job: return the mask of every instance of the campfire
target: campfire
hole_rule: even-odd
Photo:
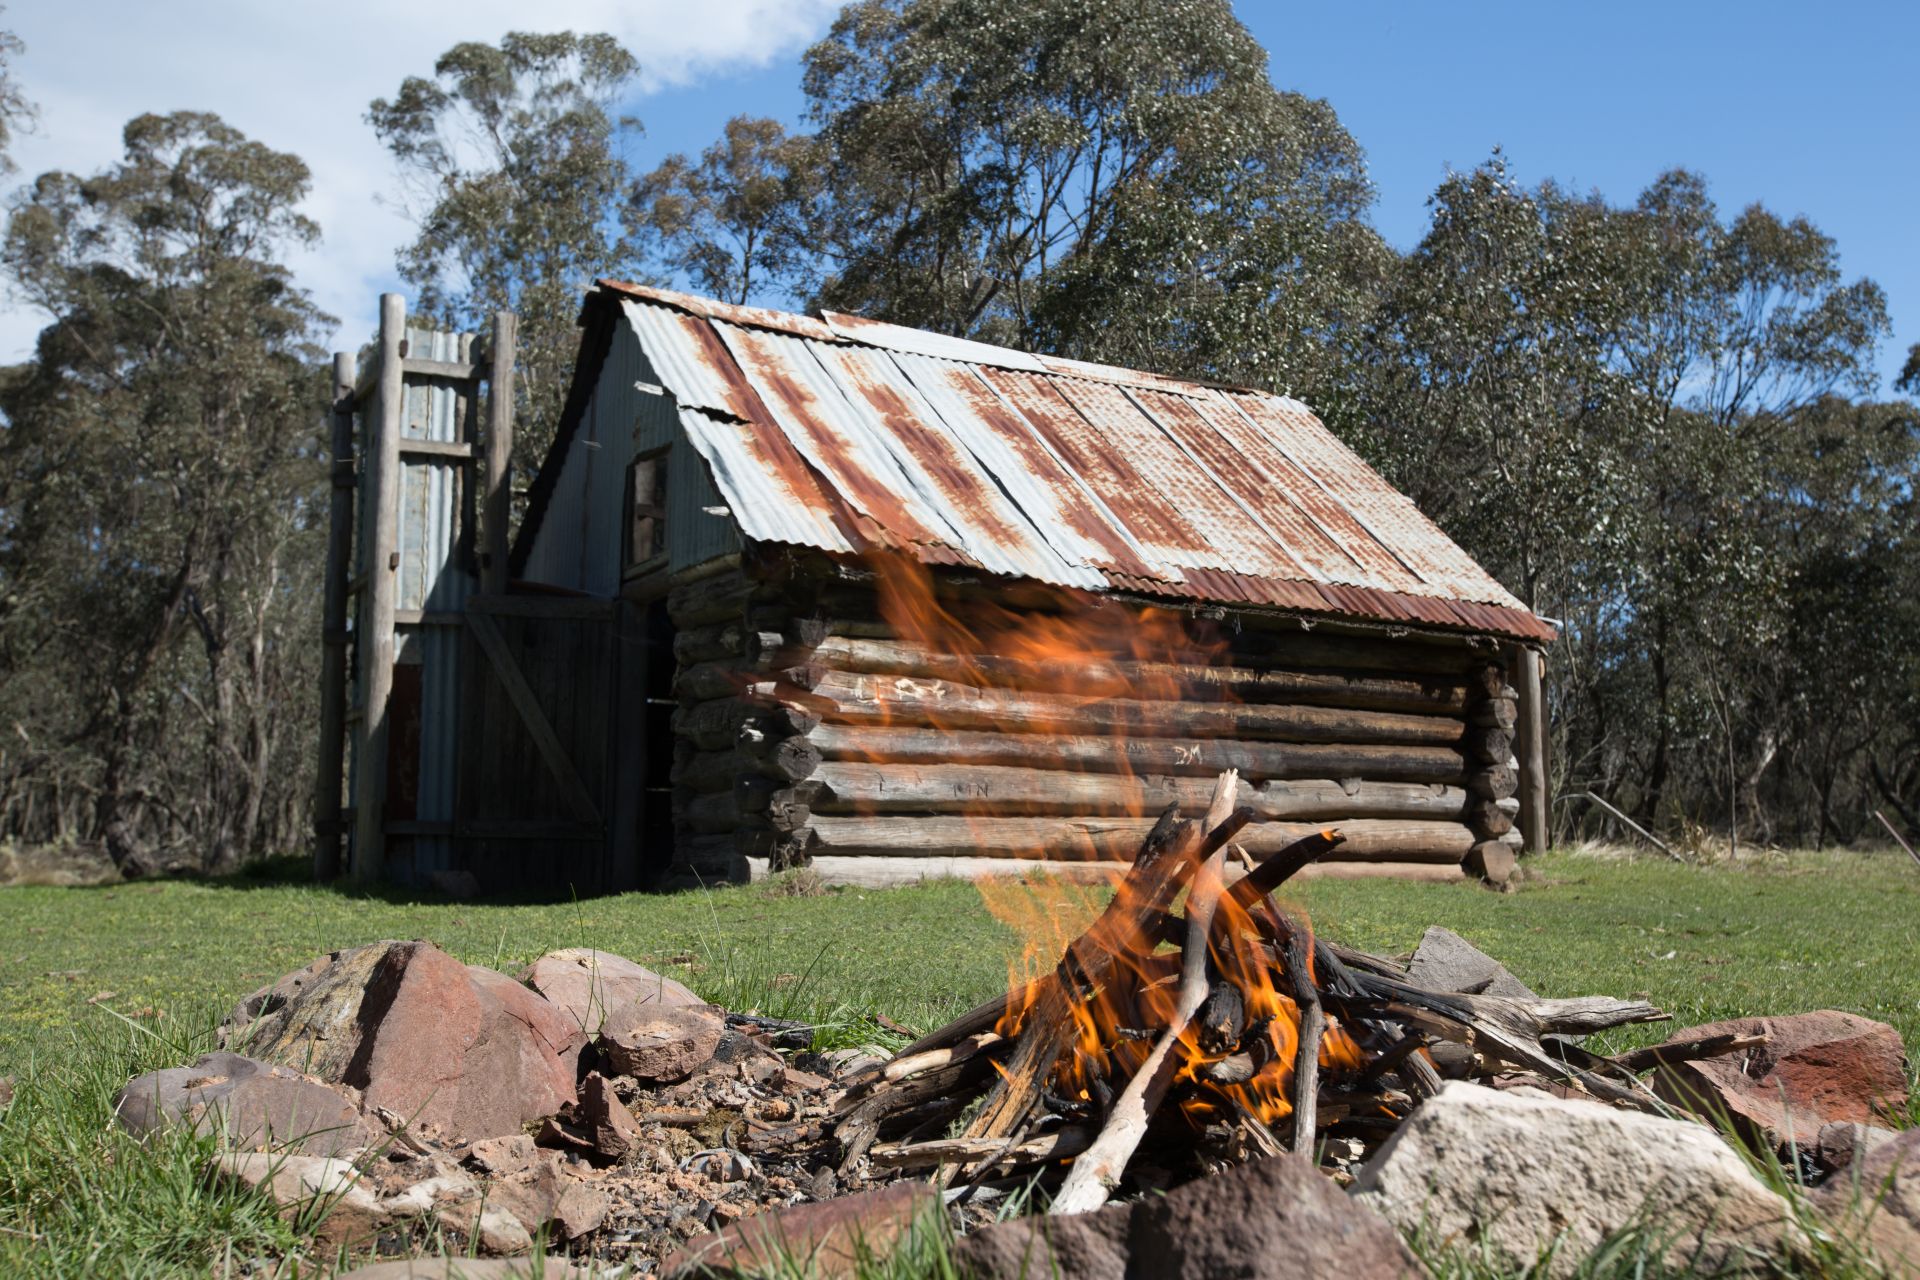
[[[1288,879],[1342,842],[1337,830],[1321,831],[1255,864],[1233,842],[1252,814],[1233,806],[1237,777],[1222,773],[1205,818],[1185,821],[1170,807],[1148,836],[1103,913],[1064,950],[1052,972],[1025,982],[848,1081],[833,1125],[841,1176],[908,1170],[966,1190],[1007,1178],[1040,1178],[1057,1214],[1089,1211],[1129,1185],[1152,1186],[1287,1151],[1312,1158],[1336,1142],[1359,1160],[1446,1079],[1524,1075],[1627,1108],[1658,1113],[1663,1107],[1637,1077],[1657,1065],[1730,1052],[1754,1042],[1724,1035],[1608,1058],[1563,1039],[1668,1016],[1647,1002],[1603,997],[1523,1000],[1421,988],[1394,961],[1337,946],[1273,896]]]

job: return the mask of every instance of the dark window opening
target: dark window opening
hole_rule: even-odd
[[[632,463],[627,476],[625,505],[627,514],[623,567],[628,570],[651,569],[666,556],[666,507],[667,451],[663,449],[639,457]]]

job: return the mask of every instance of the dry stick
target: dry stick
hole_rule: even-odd
[[[1416,1034],[1409,1034],[1404,1036],[1374,1058],[1354,1083],[1354,1089],[1367,1087],[1426,1046],[1425,1038]]]
[[[1105,1204],[1146,1131],[1147,1125],[1170,1087],[1182,1063],[1178,1042],[1207,996],[1207,940],[1220,895],[1225,848],[1214,851],[1196,876],[1189,894],[1181,981],[1172,1017],[1149,1054],[1115,1102],[1104,1128],[1089,1149],[1076,1159],[1048,1212],[1055,1215],[1090,1212]]]
[[[1588,800],[1597,805],[1658,849],[1672,860],[1684,863],[1685,859],[1675,852],[1667,845],[1631,819],[1619,809],[1589,790],[1581,794]]]
[[[1660,1066],[1721,1056],[1766,1044],[1770,1040],[1767,1035],[1742,1035],[1735,1032],[1693,1037],[1661,1045],[1637,1049],[1620,1054],[1609,1060],[1612,1066],[1636,1074]]]
[[[1095,1135],[1090,1125],[1064,1127],[1049,1134],[1022,1142],[1009,1149],[1001,1139],[942,1139],[913,1144],[886,1144],[875,1146],[869,1153],[872,1164],[880,1168],[927,1167],[983,1159],[1005,1151],[1005,1162],[1017,1165],[1069,1158],[1085,1150]]]
[[[1285,1150],[1268,1126],[1243,1104],[1237,1100],[1230,1100],[1232,1110],[1240,1125],[1244,1128],[1253,1144],[1263,1156],[1276,1156],[1284,1154]]]
[[[919,1072],[963,1060],[1002,1043],[1004,1038],[991,1031],[977,1033],[952,1046],[929,1050],[917,1054],[896,1056],[881,1069],[881,1078],[887,1082],[898,1081]]]
[[[1898,844],[1913,858],[1916,863],[1920,865],[1920,854],[1908,843],[1885,817],[1883,813],[1876,809],[1874,815]]]
[[[1290,933],[1286,947],[1286,969],[1292,985],[1292,994],[1300,1015],[1300,1023],[1294,1074],[1295,1094],[1292,1151],[1297,1155],[1312,1159],[1317,1126],[1318,1058],[1321,1041],[1326,1029],[1326,1017],[1317,991],[1308,970],[1308,948],[1311,938],[1304,930],[1296,929]]]

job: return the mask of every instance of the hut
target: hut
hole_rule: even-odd
[[[479,540],[448,534],[447,563],[478,562],[443,623],[460,629],[455,671],[427,671],[395,687],[458,690],[435,715],[365,708],[337,830],[356,832],[349,863],[364,874],[465,873],[488,889],[567,884],[579,891],[736,880],[808,864],[830,881],[876,884],[1047,867],[1070,871],[1128,855],[1165,804],[1204,809],[1214,774],[1232,766],[1258,819],[1241,842],[1252,859],[1329,823],[1348,836],[1324,874],[1506,879],[1518,850],[1544,844],[1546,801],[1541,649],[1554,633],[1293,399],[1022,352],[843,315],[784,314],[606,280],[585,298],[575,381],[509,553],[501,520],[483,518]],[[447,798],[433,816],[393,811],[425,770]],[[483,433],[476,408],[464,458],[501,452],[502,414]],[[464,373],[502,377],[498,337]],[[470,483],[498,504],[500,474]]]

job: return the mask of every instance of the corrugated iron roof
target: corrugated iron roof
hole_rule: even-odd
[[[1015,351],[833,313],[816,319],[605,280],[659,377],[680,406],[682,421],[746,537],[851,555],[882,548],[906,551],[929,563],[961,565],[1062,586],[1277,608],[1544,639],[1553,632],[1297,403],[1286,398]]]

